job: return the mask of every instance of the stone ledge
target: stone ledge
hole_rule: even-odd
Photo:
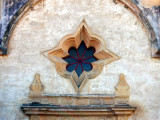
[[[79,97],[77,98],[83,97],[87,98],[92,97],[100,97],[98,98],[105,97],[106,98],[115,97],[115,94],[43,94],[43,96],[50,97],[77,97],[75,98]]]
[[[127,104],[123,105],[92,105],[82,106],[64,105],[63,106],[59,105],[47,104],[43,104],[36,102],[31,102],[33,103],[23,104],[21,107],[22,111],[27,115],[43,115],[62,116],[98,116],[96,115],[101,116],[120,115],[125,115],[130,116],[136,109],[136,107],[131,106]]]
[[[44,90],[44,87],[40,79],[40,75],[38,74],[36,74],[32,84],[31,84],[30,88],[30,92],[29,96],[31,100],[30,102],[41,102],[42,104],[46,104],[63,105],[73,105],[77,106],[86,105],[106,105],[123,104],[128,104],[129,100],[130,91],[129,84],[128,86],[126,79],[125,81],[125,76],[122,74],[120,74],[119,80],[115,88],[115,94],[45,94],[43,90]]]
[[[33,82],[30,87],[30,92],[29,96],[32,103],[22,104],[21,109],[26,115],[30,116],[30,120],[46,120],[46,119],[50,120],[54,120],[56,119],[52,117],[57,117],[57,120],[62,120],[61,117],[65,117],[66,120],[70,117],[74,119],[71,120],[78,120],[85,117],[89,117],[85,120],[89,120],[94,116],[95,116],[95,120],[100,120],[99,117],[112,117],[116,119],[117,120],[128,120],[128,118],[136,109],[136,107],[131,106],[128,104],[129,100],[130,90],[129,85],[128,85],[124,75],[122,74],[121,74],[118,82],[115,88],[115,94],[45,94],[43,90],[45,88],[44,87],[40,79],[40,75],[36,74]],[[75,116],[80,118],[74,118],[74,117]]]
[[[38,96],[38,97],[36,96],[31,98],[31,102],[35,101],[37,102],[41,102],[42,104],[46,104],[46,103],[50,104],[61,105],[78,105],[76,106],[85,105],[112,105],[116,103],[116,99],[120,97],[113,94],[108,95],[106,94],[80,94],[82,95],[78,94],[72,94],[74,95],[70,94],[42,94],[42,96]],[[55,102],[56,101],[58,102]]]

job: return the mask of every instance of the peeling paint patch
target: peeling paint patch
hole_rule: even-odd
[[[132,0],[137,6],[139,3],[139,1],[137,0]]]
[[[16,0],[7,0],[9,1],[5,0],[1,0],[0,5],[0,15],[1,13],[0,18],[0,42],[1,44],[2,36],[3,38],[5,32],[7,29],[7,27],[12,18],[17,11],[29,0],[20,0],[22,1]],[[0,47],[1,49],[1,45],[0,43]]]
[[[1,1],[0,4],[0,20],[1,18],[1,8],[2,10],[1,5]]]

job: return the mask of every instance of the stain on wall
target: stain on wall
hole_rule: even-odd
[[[5,32],[7,29],[7,27],[14,14],[29,0],[1,0],[1,17],[0,21],[1,19],[0,24],[0,42],[1,44],[2,36],[3,38]],[[0,47],[1,49],[1,45],[0,43]]]
[[[1,18],[1,1],[0,3],[0,20]]]
[[[1,20],[1,12],[2,8],[1,7],[2,7],[1,3],[3,2],[1,0],[0,2],[0,20]],[[1,23],[0,25],[0,35],[1,33]],[[0,36],[0,38],[1,38],[1,37]],[[0,21],[0,22],[1,22],[1,21]]]
[[[152,27],[153,28],[156,35],[157,40],[159,49],[160,49],[160,0],[140,0],[137,4],[137,5],[141,10],[145,16],[149,21]]]

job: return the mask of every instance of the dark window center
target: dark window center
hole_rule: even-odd
[[[94,57],[95,49],[96,48],[91,47],[87,48],[84,42],[82,41],[79,47],[77,48],[79,49],[77,49],[73,47],[70,48],[68,52],[69,54],[69,56],[63,58],[68,64],[66,68],[67,71],[72,72],[74,69],[79,77],[81,75],[83,71],[87,71],[88,72],[92,70],[92,66],[91,62],[92,63],[98,60],[98,59]]]

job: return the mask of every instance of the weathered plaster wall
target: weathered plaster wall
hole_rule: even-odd
[[[136,3],[141,10],[145,16],[149,21],[155,32],[158,44],[159,47],[160,45],[160,32],[159,34],[160,30],[160,0],[138,0],[140,1]]]
[[[1,0],[1,4],[2,8],[1,7],[2,12],[1,10],[2,17],[0,23],[2,26],[2,30],[0,34],[0,38],[3,37],[5,31],[7,26],[9,23],[14,14],[29,0],[19,0],[21,1],[17,0]]]
[[[113,0],[116,4],[116,1],[122,1],[126,3],[126,4],[130,3],[133,4],[129,7],[132,7],[137,10],[132,10],[137,12],[135,13],[138,14],[144,23],[146,25],[149,32],[150,36],[153,36],[150,38],[151,44],[152,57],[160,57],[160,33],[159,35],[160,27],[159,19],[160,17],[160,6],[159,8],[160,3],[159,0],[151,0],[153,1],[147,0]],[[22,1],[16,0],[3,0],[1,1],[2,5],[1,9],[2,11],[2,18],[0,22],[0,55],[7,55],[8,47],[8,43],[10,39],[10,33],[12,33],[12,29],[13,29],[16,23],[22,15],[23,14],[24,14],[26,9],[24,8],[28,8],[27,9],[31,7],[32,2],[38,1],[40,0],[20,0]],[[141,9],[139,12],[139,8]],[[138,9],[137,7],[138,5]],[[149,23],[148,21],[149,19]],[[28,5],[30,6],[27,6]]]
[[[109,49],[121,57],[121,59],[105,66],[101,74],[94,79],[88,81],[82,92],[84,94],[88,93],[91,94],[95,94],[99,93],[104,94],[114,93],[114,88],[118,81],[119,74],[124,73],[127,81],[131,88],[131,104],[138,107],[137,111],[129,120],[159,120],[160,108],[159,109],[160,101],[160,95],[159,91],[160,83],[160,77],[159,73],[160,67],[160,60],[151,58],[150,53],[150,44],[143,26],[139,21],[130,11],[126,9],[120,4],[114,4],[112,0],[101,0],[97,1],[93,0],[88,1],[84,0],[78,1],[67,1],[63,0],[61,1],[45,0],[40,2],[19,21],[11,37],[9,45],[9,52],[8,56],[0,57],[0,120],[28,120],[28,118],[21,113],[20,108],[21,104],[29,101],[28,97],[29,87],[33,80],[35,73],[40,73],[42,82],[45,86],[45,91],[48,93],[71,93],[69,94],[75,93],[74,89],[71,84],[70,80],[63,78],[57,74],[54,64],[40,54],[40,52],[56,46],[62,37],[75,31],[84,17],[91,28],[93,32],[101,36],[105,41]]]
[[[1,42],[5,32],[7,29],[7,27],[12,18],[17,11],[29,0],[1,0],[1,8],[0,12],[1,10],[1,15],[2,17],[0,19],[0,44]],[[0,45],[0,50],[1,48],[1,43]]]

